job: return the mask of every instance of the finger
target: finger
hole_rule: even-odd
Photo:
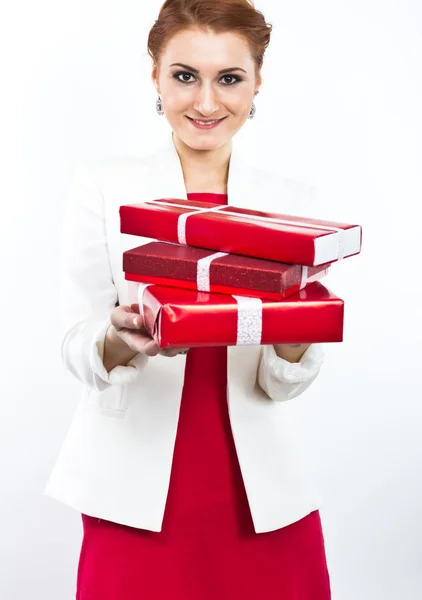
[[[136,346],[140,347],[140,345],[144,346],[147,342],[148,343],[154,340],[147,331],[143,328],[139,330],[129,329],[124,328],[120,330],[116,330],[118,336],[126,343],[131,346]]]
[[[150,357],[156,356],[159,352],[159,348],[158,344],[156,344],[155,340],[153,340],[149,342],[144,346],[143,353]]]
[[[158,345],[152,337],[146,331],[140,331],[136,332],[132,330],[123,329],[118,332],[119,337],[131,348],[136,351],[140,352],[149,356],[154,356],[158,353],[159,349]]]
[[[138,313],[134,312],[131,307],[127,306],[122,306],[116,310],[111,313],[110,319],[116,330],[127,329],[139,330],[139,329],[143,328],[144,324],[142,316]]]
[[[171,357],[178,356],[176,355],[184,354],[189,349],[175,348],[165,348],[161,350],[160,349],[160,354],[164,356]]]
[[[166,349],[161,349],[159,352],[160,355],[167,357],[173,357],[179,354],[178,350],[173,348],[164,348]]]

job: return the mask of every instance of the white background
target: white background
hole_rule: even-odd
[[[237,136],[248,159],[261,167],[318,185],[321,209],[333,219],[361,223],[364,232],[362,253],[333,267],[327,284],[346,301],[344,343],[326,346],[327,360],[316,383],[297,401],[303,403],[304,429],[310,458],[325,499],[321,510],[334,600],[419,600],[422,596],[422,499],[421,372],[420,225],[422,198],[422,4],[417,0],[296,0],[292,2],[257,0],[257,7],[275,27],[263,70],[264,83],[256,100],[257,114]],[[86,159],[112,155],[140,155],[152,151],[168,133],[168,123],[155,114],[155,91],[150,80],[150,60],[146,53],[147,34],[159,12],[160,2],[93,0],[16,0],[0,13],[0,197],[1,313],[0,526],[0,597],[9,600],[73,600],[81,532],[80,514],[43,495],[43,489],[75,409],[81,385],[66,372],[59,358],[57,252],[60,218],[69,179],[76,165]]]

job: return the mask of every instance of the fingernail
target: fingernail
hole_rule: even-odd
[[[136,315],[134,318],[133,316],[133,322],[136,327],[139,327],[138,324]]]

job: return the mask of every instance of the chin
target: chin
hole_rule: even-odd
[[[218,129],[207,131],[196,130],[188,121],[180,123],[179,120],[173,127],[169,120],[170,126],[177,137],[187,146],[195,150],[209,150],[218,148],[224,145],[231,140],[233,134],[226,131],[218,131]]]
[[[201,135],[201,133],[190,132],[189,135],[179,136],[185,144],[196,150],[211,150],[216,149],[223,146],[230,141],[232,136],[227,134],[226,131],[224,136],[216,132],[206,132],[206,135]]]
[[[199,140],[194,136],[190,136],[186,142],[191,148],[199,150],[203,150],[214,149],[224,144],[224,141],[219,139]]]

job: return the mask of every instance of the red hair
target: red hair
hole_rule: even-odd
[[[245,38],[250,48],[251,54],[256,66],[257,75],[262,67],[265,52],[270,40],[272,25],[267,23],[262,13],[254,8],[253,2],[248,0],[166,0],[160,10],[158,18],[149,32],[148,41],[148,52],[154,62],[158,66],[165,47],[169,40],[176,34],[185,29],[198,28],[205,30],[210,30],[217,34],[227,32],[237,33]]]

